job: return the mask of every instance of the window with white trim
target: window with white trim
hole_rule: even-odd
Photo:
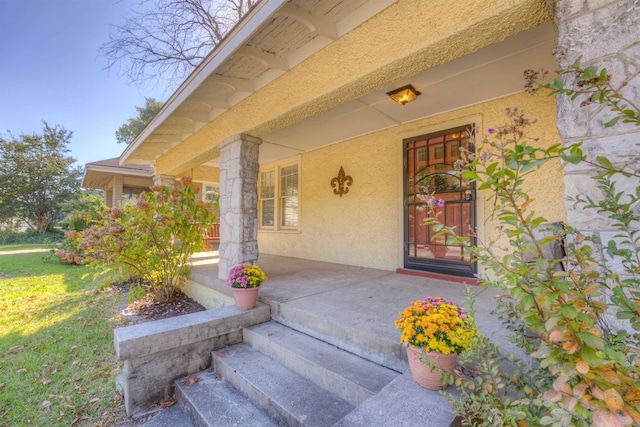
[[[270,171],[262,172],[260,176],[260,204],[259,208],[260,212],[260,227],[273,227],[275,223],[275,170]]]
[[[282,230],[296,230],[299,225],[299,199],[298,195],[299,191],[299,167],[297,163],[284,166],[280,166],[269,170],[265,170],[260,173],[259,194],[259,215],[260,227],[265,229]]]
[[[212,202],[216,200],[219,196],[219,188],[216,186],[203,184],[202,201],[208,202]]]

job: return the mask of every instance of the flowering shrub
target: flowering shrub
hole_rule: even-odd
[[[139,279],[149,284],[152,297],[159,301],[171,301],[189,274],[187,260],[197,251],[202,250],[204,232],[212,226],[215,217],[195,197],[195,192],[190,179],[183,179],[183,187],[179,190],[158,186],[152,187],[150,192],[141,194],[135,205],[124,205],[105,210],[101,219],[93,226],[82,231],[82,246],[91,260],[90,267],[100,267],[98,272],[110,275],[110,279],[122,281],[131,278]]]
[[[477,333],[473,317],[458,305],[440,297],[428,297],[423,300],[416,300],[399,315],[394,324],[402,331],[400,342],[407,343],[413,347],[423,348],[427,351],[443,353],[443,354],[458,353],[469,349],[472,339]]]
[[[510,339],[530,357],[518,361],[511,355],[506,356],[487,338],[478,338],[471,351],[462,353],[455,382],[460,386],[460,394],[450,397],[463,425],[486,426],[504,425],[519,426],[548,425],[553,427],[578,426],[620,427],[640,424],[640,365],[638,361],[640,341],[640,213],[637,208],[640,198],[640,174],[636,151],[629,150],[628,158],[595,156],[578,143],[538,148],[529,143],[526,128],[534,123],[515,108],[508,108],[506,125],[488,129],[476,153],[470,153],[459,165],[463,178],[474,181],[480,190],[487,190],[494,198],[494,212],[502,222],[501,230],[508,238],[511,250],[506,255],[487,242],[467,249],[493,275],[482,278],[482,285],[503,290],[496,312],[511,334]],[[558,160],[591,168],[594,192],[575,196],[575,206],[591,212],[595,221],[605,221],[613,232],[609,237],[583,232],[568,223],[561,227],[552,226],[529,205],[533,200],[523,187],[526,176],[539,172],[540,166]],[[566,79],[558,78],[544,85],[539,80],[545,73],[529,71],[525,74],[533,91],[543,89],[583,100],[581,104],[602,103],[616,116],[603,127],[613,126],[619,121],[640,126],[640,108],[615,87],[607,71],[593,66],[584,68],[577,61],[562,72]],[[544,248],[557,240],[563,244],[565,255],[560,257],[549,256]],[[455,235],[455,230],[443,225],[440,233],[448,233],[452,242],[463,244],[465,239]],[[614,145],[601,150],[614,150]],[[545,228],[552,233],[540,233]]]
[[[70,200],[67,205],[67,209],[72,210],[72,214],[60,224],[67,229],[64,234],[64,240],[60,242],[51,242],[51,250],[55,256],[59,258],[62,262],[74,265],[84,264],[87,262],[82,244],[82,236],[81,232],[85,229],[96,223],[101,217],[104,205],[102,196],[84,190],[77,199]]]
[[[233,288],[254,288],[259,286],[262,282],[267,280],[267,277],[263,271],[256,265],[243,264],[233,267],[228,274],[227,284]]]
[[[81,246],[81,233],[73,230],[67,230],[64,234],[65,239],[63,242],[56,244],[56,246],[53,250],[55,256],[56,256],[61,260],[69,264],[76,265],[80,265],[85,263],[85,258],[83,250]]]

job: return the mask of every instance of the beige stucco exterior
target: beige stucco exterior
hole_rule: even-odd
[[[402,139],[475,122],[485,134],[487,127],[500,125],[506,122],[505,110],[506,106],[516,106],[525,111],[527,117],[538,119],[538,123],[531,127],[531,136],[539,137],[539,146],[548,146],[560,142],[555,125],[556,106],[553,98],[522,93],[432,117],[357,138],[300,155],[300,231],[260,231],[258,240],[260,252],[389,270],[402,267],[403,221],[403,188]],[[550,221],[565,220],[563,173],[556,162],[548,165],[528,178],[526,187],[535,201],[529,206]],[[498,238],[497,221],[491,217],[492,203],[485,200],[491,195],[485,191],[478,194],[478,230],[483,241],[492,242]],[[341,166],[353,180],[348,193],[341,197],[334,194],[330,182],[338,173]]]
[[[122,164],[142,159],[154,162],[156,173],[171,177],[190,176],[196,181],[215,182],[244,171],[243,159],[223,160],[220,145],[230,139],[252,139],[260,145],[258,162],[262,171],[299,163],[299,225],[278,231],[278,204],[274,205],[275,229],[258,229],[258,252],[390,270],[404,267],[403,140],[474,123],[483,135],[488,127],[506,122],[505,107],[517,106],[539,122],[530,131],[543,147],[562,142],[556,130],[556,100],[524,93],[518,76],[525,67],[553,67],[547,55],[555,45],[555,29],[550,23],[553,17],[548,0],[413,1],[409,0],[349,3],[350,13],[332,15],[304,1],[267,0],[259,4],[176,91],[138,139],[121,156]],[[529,206],[549,221],[565,221],[563,170],[552,163],[529,177],[526,187],[534,201]],[[243,212],[232,224],[242,224],[242,230],[221,232],[221,239],[254,235],[258,221],[254,212],[255,190],[239,193],[239,185],[220,186],[221,206],[233,196],[252,203],[248,210],[238,204],[224,207]],[[504,246],[488,195],[477,194],[476,226],[480,241],[498,248]],[[424,93],[414,103],[400,107],[385,96],[389,91],[409,83]],[[336,196],[330,184],[341,168],[354,179],[347,195]],[[279,7],[294,16],[293,21],[281,18]],[[256,52],[264,64],[246,59]],[[255,187],[253,174],[242,183]],[[253,262],[242,249],[238,254]],[[336,0],[332,6],[348,4]]]
[[[156,159],[156,173],[173,175],[186,168],[196,167],[219,156],[218,143],[235,134],[244,133],[259,137],[303,120],[404,78],[471,53],[525,30],[533,28],[551,19],[551,14],[544,0],[520,0],[502,1],[486,0],[469,2],[463,0],[426,2],[411,0],[399,1],[304,61],[204,125],[180,144]]]

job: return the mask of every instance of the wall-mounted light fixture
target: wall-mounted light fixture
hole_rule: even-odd
[[[331,187],[334,187],[334,194],[339,195],[341,198],[343,194],[348,193],[349,189],[348,187],[352,185],[353,181],[352,177],[346,175],[342,166],[341,167],[337,176],[331,180]]]
[[[388,92],[387,95],[396,102],[402,105],[414,101],[422,92],[417,91],[411,84],[404,86],[392,91]]]

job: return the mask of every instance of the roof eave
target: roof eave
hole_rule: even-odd
[[[212,73],[251,37],[253,33],[283,5],[288,0],[261,0],[247,14],[189,76],[164,104],[161,109],[127,148],[123,152],[119,158],[120,164],[127,164],[135,151],[139,149],[145,141],[181,104]]]

